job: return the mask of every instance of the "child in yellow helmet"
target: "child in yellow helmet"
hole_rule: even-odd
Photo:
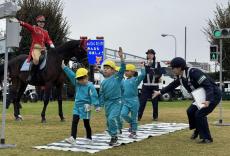
[[[119,71],[117,73],[115,70],[116,66],[115,62],[109,60],[105,62],[103,66],[104,68],[103,74],[105,78],[102,82],[100,87],[99,98],[100,104],[105,107],[105,113],[107,121],[108,131],[111,138],[109,145],[112,146],[117,144],[118,137],[117,136],[117,131],[118,129],[116,121],[120,114],[121,104],[122,103],[121,98],[121,85],[123,77],[125,70],[125,64],[124,62],[122,49],[120,46],[119,49],[118,53],[121,60],[121,67]]]
[[[78,123],[80,119],[82,119],[86,130],[87,138],[86,138],[89,143],[92,142],[92,134],[90,124],[90,117],[91,107],[93,104],[96,108],[96,112],[100,110],[99,104],[97,91],[92,83],[88,81],[88,70],[84,68],[80,68],[76,71],[76,75],[70,68],[66,67],[63,61],[62,66],[62,67],[67,76],[70,80],[72,84],[75,88],[75,99],[73,111],[73,116],[71,132],[71,136],[64,140],[67,142],[74,145],[76,144],[77,130]]]
[[[122,130],[123,124],[122,119],[120,115],[120,113],[118,117],[117,118],[117,122],[116,120],[118,129],[119,136],[120,135],[122,134]],[[104,78],[104,74],[102,69],[100,69],[98,65],[95,65],[95,70],[99,71],[99,73],[103,75]],[[115,73],[117,73],[120,69],[120,67],[119,66],[115,66]],[[122,105],[121,103],[120,111],[121,113]],[[107,129],[106,129],[107,134],[108,133],[108,129]],[[107,61],[105,64],[109,64]],[[108,124],[107,122],[107,127],[108,128]],[[110,63],[112,62],[110,61],[109,61]],[[122,91],[122,88],[121,89]]]
[[[137,136],[136,132],[137,130],[137,121],[139,105],[138,90],[138,86],[144,78],[146,73],[145,72],[144,64],[142,64],[141,74],[139,76],[135,77],[136,69],[135,65],[131,64],[127,64],[126,67],[125,76],[128,78],[122,82],[122,87],[124,91],[123,94],[123,106],[122,108],[121,115],[124,120],[130,124],[130,133],[129,137],[135,139]],[[130,117],[129,115],[130,113]]]

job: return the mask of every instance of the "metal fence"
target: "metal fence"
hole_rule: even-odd
[[[113,49],[107,48],[105,48],[104,53],[104,58],[107,59],[117,59],[119,58],[118,53],[118,51]],[[127,53],[124,53],[124,59],[128,59],[139,60],[141,61],[142,59],[143,61],[147,58],[142,57]]]

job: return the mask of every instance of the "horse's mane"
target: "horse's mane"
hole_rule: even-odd
[[[59,52],[69,50],[75,48],[75,47],[80,45],[80,40],[72,40],[70,41],[69,41],[61,45],[56,48],[55,49],[55,50],[58,54]]]

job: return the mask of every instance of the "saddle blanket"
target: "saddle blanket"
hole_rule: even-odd
[[[30,61],[29,63],[27,59],[26,59],[23,64],[20,70],[21,71],[29,71],[30,69]],[[45,54],[45,56],[43,60],[41,62],[39,68],[39,70],[41,70],[45,68],[47,59],[47,54]]]
[[[77,138],[77,143],[76,145],[72,145],[68,143],[67,144],[64,140],[49,144],[41,146],[36,146],[32,148],[41,149],[45,149],[60,150],[64,151],[81,152],[95,153],[104,150],[109,149],[115,147],[113,146],[109,146],[109,142],[111,137],[106,133],[101,133],[103,134],[96,134],[92,136],[92,143],[89,144],[85,138]],[[137,136],[136,140],[128,137],[130,133],[128,132],[128,128],[124,128],[122,131],[122,136],[121,134],[118,138],[118,142],[117,146],[123,145],[134,142],[137,142],[150,137],[159,136],[165,134],[171,133],[176,131],[181,130],[188,128],[188,124],[180,123],[151,123],[153,124],[148,124],[142,125],[138,127]]]

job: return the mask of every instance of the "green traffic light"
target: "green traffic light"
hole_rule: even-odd
[[[214,30],[213,34],[215,38],[216,37],[218,37],[216,38],[221,37],[221,35],[222,35],[220,30]]]
[[[211,52],[210,55],[210,61],[217,61],[218,59],[218,53],[216,52]]]

